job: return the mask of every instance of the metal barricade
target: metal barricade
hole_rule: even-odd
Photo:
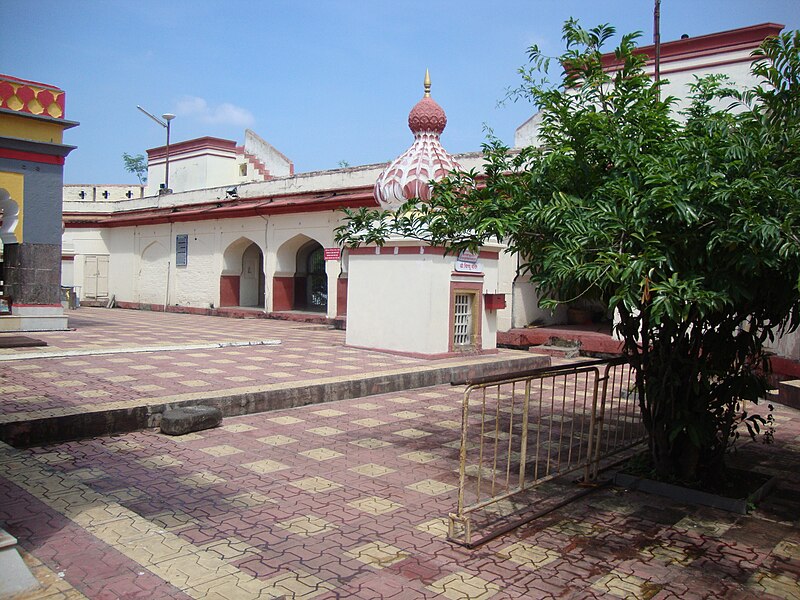
[[[461,442],[459,461],[459,489],[457,510],[449,515],[449,539],[471,545],[473,530],[472,513],[507,500],[537,485],[572,472],[583,471],[582,482],[595,481],[601,461],[644,440],[645,434],[641,421],[632,372],[623,358],[607,361],[592,361],[536,370],[503,379],[484,380],[468,385],[463,397]]]

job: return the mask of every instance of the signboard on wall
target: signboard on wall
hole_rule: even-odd
[[[324,261],[335,260],[340,260],[341,256],[341,249],[337,247],[335,248],[324,248]]]
[[[473,273],[482,273],[482,266],[478,261],[478,254],[464,249],[458,256],[454,268],[456,272]]]
[[[175,262],[176,266],[187,266],[188,260],[188,234],[181,234],[176,236],[176,257]]]

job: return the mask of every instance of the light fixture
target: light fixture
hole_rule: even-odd
[[[226,191],[226,197],[237,198],[238,198],[238,193],[237,188],[235,185],[234,187],[228,188]]]
[[[165,171],[165,183],[160,188],[159,193],[171,193],[171,189],[169,187],[169,168],[170,146],[170,122],[177,116],[171,113],[166,113],[162,114],[163,121],[137,104],[137,109],[138,109],[158,124],[166,129],[166,148]]]

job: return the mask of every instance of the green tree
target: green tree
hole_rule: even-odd
[[[122,157],[123,159],[126,171],[127,171],[136,175],[140,184],[146,183],[147,179],[147,165],[145,157],[141,154],[135,155],[131,155],[127,153],[123,153]]]
[[[522,258],[547,307],[579,298],[602,300],[618,315],[617,329],[636,374],[637,394],[656,471],[663,478],[711,485],[723,471],[725,455],[743,422],[754,437],[768,421],[744,409],[742,401],[763,398],[766,389],[764,344],[779,332],[794,331],[800,323],[800,177],[800,36],[794,31],[763,43],[753,70],[764,83],[742,94],[726,88],[726,81],[718,76],[697,80],[690,90],[691,104],[677,119],[673,114],[674,98],[660,98],[660,86],[645,74],[645,58],[635,50],[638,34],[624,35],[615,51],[618,70],[603,69],[601,48],[616,32],[606,25],[587,30],[571,19],[564,26],[565,53],[557,59],[562,71],[558,86],[545,80],[550,61],[536,46],[529,48],[530,64],[521,70],[523,82],[516,95],[530,100],[542,110],[540,145],[514,153],[494,138],[484,145],[486,173],[455,173],[435,184],[430,204],[411,201],[393,214],[367,210],[351,211],[336,235],[345,244],[379,243],[394,232],[453,250],[475,249],[487,240],[505,240]]]

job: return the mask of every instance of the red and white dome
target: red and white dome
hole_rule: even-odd
[[[424,96],[413,108],[409,114],[408,125],[415,137],[415,141],[409,149],[391,163],[377,179],[374,190],[375,197],[384,209],[395,209],[410,199],[415,198],[425,201],[430,200],[430,181],[442,179],[452,170],[462,168],[443,148],[439,139],[447,123],[446,113],[430,96],[430,77],[426,70]]]

